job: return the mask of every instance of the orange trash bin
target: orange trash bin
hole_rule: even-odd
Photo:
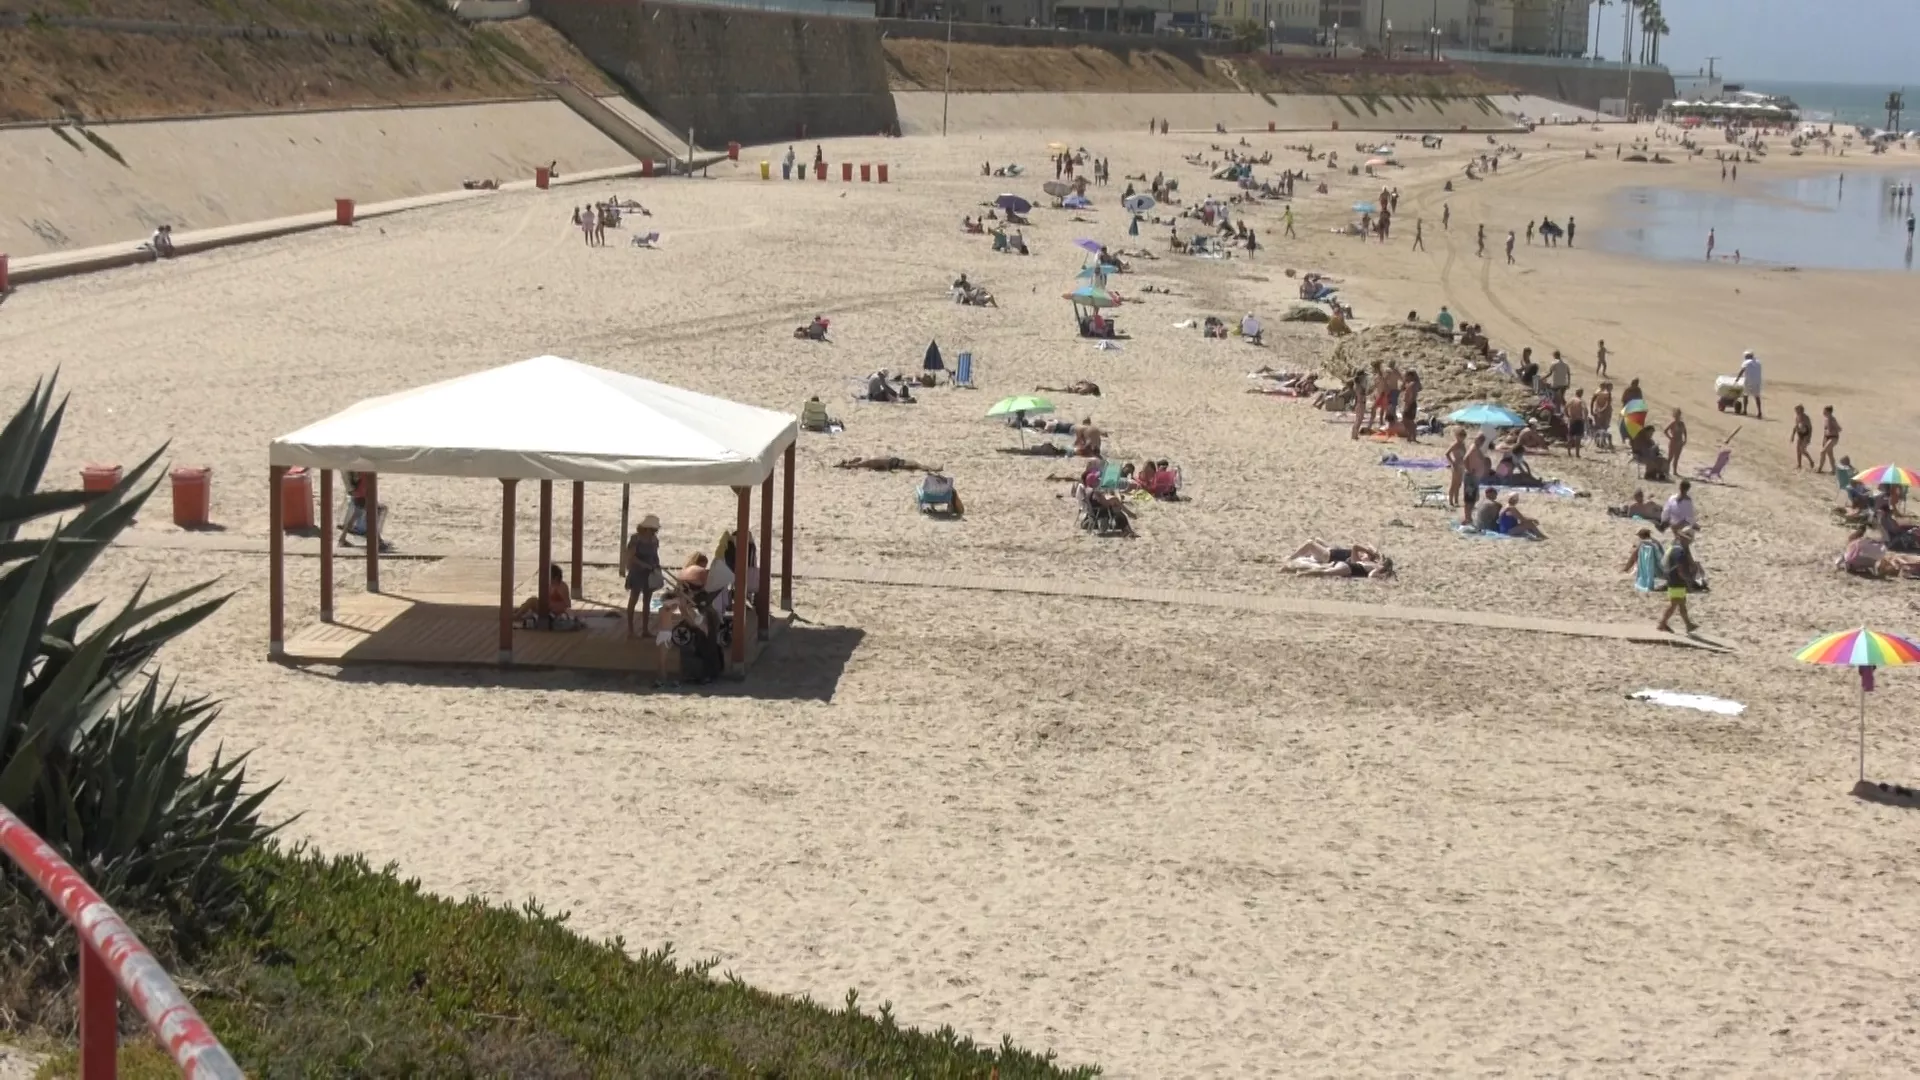
[[[210,483],[211,469],[207,467],[181,467],[171,471],[174,523],[183,528],[200,528],[210,524]]]
[[[92,492],[103,492],[112,490],[120,481],[123,475],[121,466],[115,465],[103,465],[93,464],[85,466],[81,471],[83,491]]]
[[[282,531],[306,530],[314,527],[314,509],[312,475],[303,467],[290,467],[283,477],[280,492],[282,507]]]
[[[889,178],[889,167],[887,163],[880,163],[876,166],[877,174],[877,182],[883,184],[888,182]]]
[[[842,178],[843,182],[851,182],[852,178],[853,166],[852,162],[842,162]]]
[[[862,182],[869,182],[871,178],[871,165],[863,162],[860,166],[860,178]]]
[[[342,226],[352,226],[355,221],[355,201],[351,199],[336,198],[336,224]]]

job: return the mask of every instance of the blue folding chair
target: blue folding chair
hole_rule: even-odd
[[[973,377],[973,354],[969,351],[959,353],[956,359],[956,369],[950,377],[950,385],[965,388],[974,388]]]

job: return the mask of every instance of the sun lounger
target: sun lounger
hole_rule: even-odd
[[[1722,446],[1719,451],[1714,462],[1711,466],[1696,470],[1696,478],[1710,482],[1725,483],[1722,474],[1730,462],[1731,454],[1731,448]]]
[[[915,504],[922,513],[944,513],[957,516],[961,513],[961,505],[951,478],[941,474],[927,473],[916,488]]]
[[[1449,505],[1446,490],[1443,485],[1427,484],[1420,483],[1406,468],[1397,469],[1398,474],[1410,489],[1414,497],[1414,506],[1422,508],[1433,508],[1446,509]]]

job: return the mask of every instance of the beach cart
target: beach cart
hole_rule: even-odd
[[[1745,386],[1737,376],[1718,376],[1715,381],[1716,407],[1721,412],[1731,411],[1744,416],[1747,409],[1747,392]]]

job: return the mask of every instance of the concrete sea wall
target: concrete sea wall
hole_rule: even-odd
[[[1627,98],[1629,75],[1616,66],[1584,66],[1511,62],[1484,62],[1476,60],[1462,65],[1480,73],[1487,79],[1511,85],[1519,93],[1537,96],[1596,110],[1603,100]],[[1631,80],[1632,102],[1638,110],[1650,113],[1675,96],[1675,85],[1671,73],[1641,69],[1633,72]]]
[[[329,209],[337,197],[374,202],[458,189],[465,179],[521,180],[531,176],[535,165],[557,160],[563,173],[630,164],[634,159],[558,100],[460,106],[370,109],[66,127],[22,126],[0,132],[0,251],[17,258],[143,237],[163,222],[185,232]]]
[[[1493,103],[1481,98],[1385,98],[1368,101],[1330,96],[1227,93],[1008,93],[953,93],[946,104],[948,129],[952,133],[1006,130],[1059,131],[1140,130],[1150,118],[1165,118],[1175,130],[1211,130],[1218,123],[1233,131],[1259,131],[1272,122],[1276,130],[1330,133],[1337,123],[1339,131],[1441,132],[1513,130],[1514,125]],[[944,95],[937,91],[896,92],[903,134],[940,134]]]
[[[624,0],[533,0],[533,12],[559,30],[587,57],[622,84],[641,106],[678,132],[692,127],[701,146],[720,146],[729,141],[763,143],[839,135],[869,135],[894,129],[896,117],[876,21]]]

